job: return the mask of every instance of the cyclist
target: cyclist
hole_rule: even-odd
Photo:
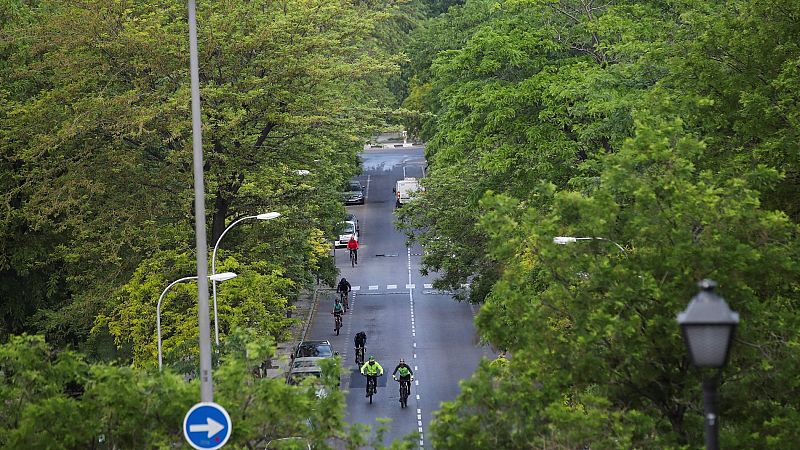
[[[399,372],[399,381],[402,383],[406,383],[408,387],[408,391],[410,394],[410,384],[413,377],[413,372],[409,366],[405,362],[401,357],[399,363],[394,370],[393,375],[393,379],[398,380],[396,376]]]
[[[371,380],[374,384],[374,388],[373,393],[377,394],[377,377],[383,375],[384,371],[382,367],[377,362],[372,354],[368,361],[361,367],[360,372],[367,377],[367,396],[369,396],[369,384]]]
[[[350,239],[347,244],[347,247],[350,251],[351,256],[354,260],[355,264],[358,264],[358,252],[359,244],[357,240],[356,241],[355,236],[351,235]]]
[[[335,320],[341,320],[341,316],[344,314],[343,306],[339,300],[340,299],[336,299],[334,305],[332,314],[335,316]],[[333,330],[336,331],[336,329]]]
[[[365,331],[360,331],[355,335],[354,340],[355,347],[356,353],[356,357],[357,359],[361,351],[361,362],[363,362],[363,353],[366,343],[367,338]]]
[[[348,295],[351,290],[351,284],[343,277],[340,281],[337,287],[337,291],[341,296],[345,303],[344,304],[346,310],[347,304]]]

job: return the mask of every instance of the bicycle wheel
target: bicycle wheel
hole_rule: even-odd
[[[351,267],[354,267],[355,263],[355,255],[353,251],[351,249],[350,254]]]

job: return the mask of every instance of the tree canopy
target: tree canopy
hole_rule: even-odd
[[[483,303],[477,321],[483,339],[513,355],[506,366],[484,364],[463,386],[459,399],[443,406],[432,426],[436,448],[684,448],[702,442],[701,373],[690,368],[675,318],[696,292],[695,282],[707,277],[717,281],[721,293],[742,318],[721,389],[722,442],[725,448],[784,448],[798,439],[795,393],[798,289],[797,134],[796,122],[800,26],[797,3],[748,1],[691,2],[490,1],[474,0],[426,22],[412,35],[410,89],[405,106],[421,111],[408,126],[429,140],[427,155],[431,166],[420,201],[403,210],[401,224],[426,246],[425,269],[438,274],[438,286],[453,289],[470,282],[469,301]],[[552,242],[555,236],[603,237],[562,246]]]

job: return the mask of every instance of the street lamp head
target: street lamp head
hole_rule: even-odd
[[[553,238],[553,242],[554,244],[565,245],[569,243],[572,243],[577,242],[577,238],[573,237],[565,236],[558,236]]]
[[[236,273],[232,272],[225,272],[216,274],[208,276],[210,277],[208,278],[216,282],[220,282],[232,279],[238,276]]]
[[[277,218],[281,216],[281,214],[277,212],[267,212],[269,213],[265,213],[257,215],[256,218],[259,220],[269,220]]]
[[[699,283],[700,292],[692,298],[685,311],[678,314],[677,319],[693,365],[700,368],[722,368],[727,361],[729,351],[735,328],[739,322],[739,314],[731,310],[725,300],[713,292],[716,285],[714,281],[706,279]]]

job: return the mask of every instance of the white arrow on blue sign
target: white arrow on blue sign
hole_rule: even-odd
[[[225,409],[221,406],[212,402],[202,402],[194,405],[187,413],[184,419],[183,430],[185,438],[190,445],[196,449],[201,450],[213,450],[221,448],[228,440],[231,436],[232,426],[230,417]]]

